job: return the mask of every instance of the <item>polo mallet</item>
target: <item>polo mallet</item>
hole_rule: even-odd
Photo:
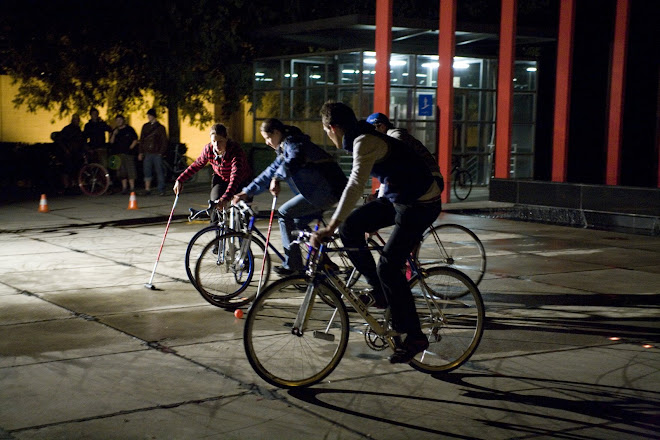
[[[152,284],[156,270],[162,251],[166,236],[168,232],[169,228],[173,215],[179,196],[177,193],[176,195],[170,215],[167,224],[163,238],[161,242],[160,248],[158,254],[149,282],[144,285],[144,287],[152,290],[156,290],[156,287]]]
[[[261,273],[260,274],[258,287],[256,296],[258,297],[260,293],[262,286],[264,271],[266,260],[268,253],[269,240],[271,232],[275,208],[276,208],[277,196],[273,196],[273,198],[270,216],[269,222],[265,244],[264,253],[264,257],[262,263]]]

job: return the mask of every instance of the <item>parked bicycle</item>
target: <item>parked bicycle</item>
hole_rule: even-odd
[[[99,196],[105,193],[111,184],[110,174],[104,166],[99,163],[89,162],[89,157],[95,155],[92,153],[86,153],[82,155],[84,162],[78,174],[78,184],[81,191],[85,194],[91,196]]]
[[[453,189],[456,198],[462,201],[468,198],[472,190],[473,183],[472,178],[469,172],[465,169],[458,166],[458,164],[455,164],[452,169],[451,173],[451,177]]]
[[[176,143],[172,155],[168,155],[162,162],[166,181],[172,181],[177,177],[195,161],[191,158],[185,155],[186,150],[186,146]],[[188,181],[190,183],[194,183],[198,177],[198,173],[194,173]]]
[[[326,265],[319,263],[326,252],[341,251],[322,245],[317,252],[311,252],[306,276],[291,276],[272,283],[255,299],[248,312],[244,328],[244,347],[249,362],[258,375],[268,383],[285,388],[310,386],[324,379],[337,367],[347,348],[350,324],[345,301],[367,322],[363,333],[368,347],[378,351],[395,347],[400,341],[399,335],[391,328],[388,308],[381,319],[377,319],[359,299],[360,292],[347,286],[339,275]],[[429,339],[429,348],[415,357],[409,364],[414,368],[425,373],[448,372],[464,364],[477,349],[482,336],[485,317],[484,305],[478,288],[466,275],[449,267],[419,268],[412,257],[407,261],[412,271],[411,286],[422,329]],[[307,243],[311,234],[303,232],[300,239]],[[299,290],[299,285],[307,285],[305,293]]]

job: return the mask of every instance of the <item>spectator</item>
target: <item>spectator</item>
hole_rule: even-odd
[[[99,116],[99,111],[95,108],[90,109],[90,120],[84,125],[83,134],[88,146],[88,149],[94,151],[96,155],[96,160],[105,165],[107,160],[106,132],[111,132],[112,128],[104,121]]]
[[[75,188],[77,179],[77,174],[84,162],[83,156],[85,152],[85,140],[82,132],[80,128],[80,118],[78,114],[73,114],[71,120],[72,121],[59,132],[55,132],[51,134],[51,139],[55,142],[56,148],[56,153],[60,160],[63,168],[61,177],[64,190]]]
[[[159,195],[165,195],[164,170],[162,160],[167,151],[168,145],[168,140],[166,131],[164,126],[157,121],[157,115],[155,109],[152,108],[147,112],[148,122],[142,126],[139,144],[139,151],[138,160],[143,160],[143,164],[145,191],[145,195],[150,195],[153,177],[153,173],[155,172],[158,184],[157,188]]]
[[[119,155],[120,165],[117,174],[121,180],[122,190],[122,194],[127,194],[129,186],[131,192],[135,190],[135,181],[137,177],[136,162],[138,139],[137,134],[133,128],[127,124],[123,115],[118,115],[115,120],[116,126],[110,137],[110,142],[113,146],[115,153]]]
[[[239,192],[241,188],[251,180],[252,172],[244,152],[239,144],[228,138],[227,129],[223,124],[217,123],[210,128],[210,143],[206,144],[198,158],[185,170],[176,179],[173,189],[176,195],[181,193],[184,183],[210,162],[214,172],[211,184],[210,200],[217,203],[217,208],[221,209],[230,204],[232,197]],[[211,219],[211,223],[217,222],[217,213],[214,209]]]

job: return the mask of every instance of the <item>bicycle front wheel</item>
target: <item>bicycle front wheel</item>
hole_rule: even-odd
[[[469,172],[462,169],[457,171],[454,177],[453,187],[454,193],[459,200],[465,200],[470,195],[472,188],[473,183],[472,178]]]
[[[484,247],[479,238],[469,229],[463,226],[455,224],[443,224],[432,227],[425,232],[421,242],[415,251],[416,261],[421,269],[426,269],[440,265],[454,268],[464,273],[478,286],[486,271],[486,255]]]
[[[257,260],[254,255],[263,256],[264,244],[254,238],[238,232],[228,232],[210,241],[201,253],[196,263],[195,272],[195,287],[208,302],[216,306],[226,308],[237,308],[252,301],[257,291],[261,266],[256,264]],[[263,261],[260,257],[258,261]]]
[[[78,178],[79,187],[84,194],[91,196],[100,196],[106,192],[110,184],[110,177],[108,172],[104,167],[99,164],[92,163],[90,164],[85,164],[80,170]]]
[[[244,328],[244,345],[247,357],[255,372],[268,383],[283,388],[305,387],[319,382],[329,375],[339,363],[346,349],[349,336],[349,323],[347,311],[335,290],[323,282],[314,286],[305,327],[298,332],[293,326],[307,292],[301,291],[298,286],[309,284],[309,280],[303,277],[292,276],[276,281],[260,294],[249,309]]]
[[[435,267],[424,271],[422,279],[416,278],[411,281],[411,287],[422,329],[429,341],[429,348],[415,357],[411,362],[412,367],[425,373],[448,372],[461,366],[472,356],[479,344],[483,333],[485,313],[482,297],[476,285],[465,275],[449,267]],[[470,293],[457,299],[455,291],[462,292],[466,290]]]

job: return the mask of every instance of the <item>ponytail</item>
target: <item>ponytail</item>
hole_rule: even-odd
[[[260,131],[271,134],[276,130],[281,132],[284,138],[291,136],[297,136],[303,134],[301,130],[297,127],[283,124],[281,121],[275,118],[268,118],[261,124]]]

